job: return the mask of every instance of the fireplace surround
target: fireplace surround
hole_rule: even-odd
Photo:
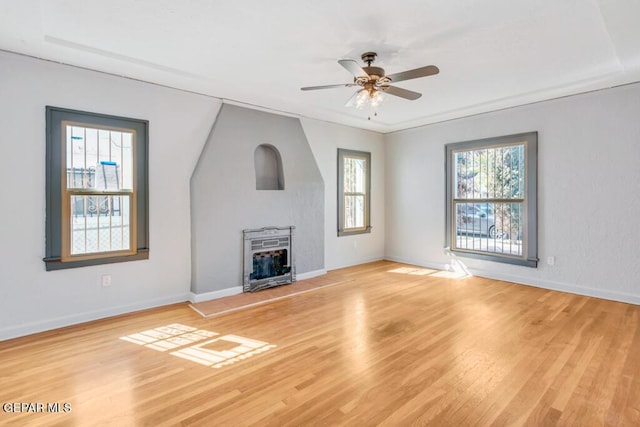
[[[258,229],[249,229],[243,230],[244,261],[243,266],[243,292],[252,292],[285,284],[289,284],[295,282],[295,269],[292,240],[295,229],[294,225],[285,227],[266,227]]]
[[[245,275],[242,230],[271,226],[295,226],[293,241],[294,262],[296,278],[301,274],[323,270],[325,266],[325,184],[299,118],[288,117],[224,103],[221,107],[191,179],[191,235],[192,253],[191,292],[204,298],[211,292],[231,293],[243,289]],[[282,190],[258,190],[255,163],[255,150],[260,143],[277,147],[282,163]]]

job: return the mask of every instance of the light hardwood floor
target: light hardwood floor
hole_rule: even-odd
[[[70,403],[70,413],[0,413],[1,425],[195,425],[216,426],[239,425],[385,425],[394,426],[417,425],[536,425],[640,425],[640,307],[480,278],[450,279],[432,271],[384,261],[332,272],[355,279],[350,282],[215,318],[203,319],[184,303],[34,335],[0,343],[0,403],[23,402]]]

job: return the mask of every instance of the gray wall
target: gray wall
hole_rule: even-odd
[[[439,268],[449,265],[453,262],[444,249],[445,200],[444,167],[444,145],[448,143],[534,131],[538,131],[538,204],[539,268],[529,268],[459,257],[473,274],[555,289],[619,300],[640,303],[640,265],[638,258],[640,191],[640,83],[559,99],[393,133],[386,136],[386,258]],[[548,265],[546,261],[549,256],[555,256],[555,265]]]
[[[294,245],[296,269],[298,274],[324,269],[324,182],[300,123],[299,119],[223,104],[191,179],[192,292],[198,294],[240,286],[242,282],[242,229],[295,225]],[[279,150],[282,160],[285,190],[257,190],[254,163],[254,151],[259,144],[270,144]]]

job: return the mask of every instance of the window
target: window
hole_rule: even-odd
[[[51,270],[126,261],[148,258],[148,240],[147,151],[148,125],[147,121],[70,110],[53,107],[46,107],[47,130],[46,217],[46,269]]]
[[[528,133],[446,145],[446,242],[450,250],[459,254],[487,260],[537,267],[537,132]]]
[[[369,233],[371,229],[370,222],[370,153],[366,152],[338,149],[338,236],[365,233]]]

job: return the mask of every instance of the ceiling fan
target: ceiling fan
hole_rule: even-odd
[[[345,87],[361,87],[349,100],[346,105],[361,108],[365,106],[377,107],[382,101],[382,93],[393,95],[409,100],[415,100],[421,97],[422,94],[395,86],[391,86],[391,83],[439,74],[438,66],[430,65],[402,72],[386,75],[384,68],[373,66],[372,65],[378,53],[373,52],[366,52],[361,55],[361,59],[368,65],[362,67],[354,60],[344,59],[337,62],[354,75],[353,83],[338,84],[307,87],[300,88],[304,91]]]

